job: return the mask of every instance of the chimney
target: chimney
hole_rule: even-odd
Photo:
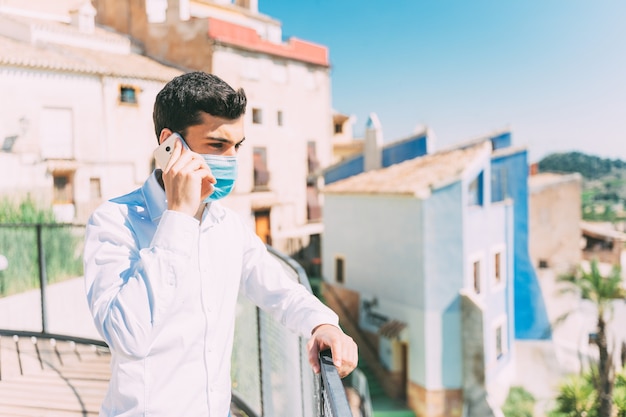
[[[258,0],[235,0],[235,4],[238,6],[246,9],[253,13],[258,13]]]
[[[173,22],[186,21],[190,19],[190,7],[189,0],[167,0],[166,21]]]
[[[77,27],[81,33],[91,34],[95,32],[95,17],[97,12],[94,6],[92,5],[90,0],[87,0],[81,4],[78,8],[70,11],[71,25]]]
[[[364,170],[368,171],[382,168],[382,145],[383,137],[382,128],[379,119],[375,113],[370,113],[370,114],[366,123],[366,127],[364,141]]]

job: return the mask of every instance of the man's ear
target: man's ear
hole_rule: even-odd
[[[162,142],[174,133],[168,128],[163,128],[160,133],[159,140],[159,144],[164,143]]]

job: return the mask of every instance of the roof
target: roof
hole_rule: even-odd
[[[380,326],[378,330],[378,334],[389,339],[398,338],[403,330],[407,327],[407,323],[402,321],[394,320],[390,320]]]
[[[327,194],[393,194],[410,195],[418,197],[424,197],[430,195],[430,190],[439,188],[460,179],[466,168],[477,158],[482,155],[490,156],[491,148],[490,143],[486,142],[460,149],[453,149],[419,157],[396,164],[386,168],[370,171],[341,180],[324,187],[323,192]]]
[[[598,239],[605,240],[617,240],[621,241],[626,242],[626,233],[621,232],[615,229],[610,223],[581,221],[580,225],[581,227],[582,234],[588,236]]]
[[[88,37],[100,43],[115,43],[126,39],[122,36],[99,29],[93,34],[80,33],[77,28],[67,24],[30,18],[10,16],[0,13],[0,17],[3,21],[10,22],[28,30],[34,31],[33,27],[43,28],[48,32],[61,33],[66,36],[84,40],[86,47],[70,46],[58,43],[27,42],[0,35],[0,65],[7,65],[30,68],[91,74],[164,81],[168,81],[178,75],[183,74],[180,70],[161,64],[154,60],[133,52],[121,53],[114,53],[115,47],[108,51],[104,51],[98,48],[89,48]]]
[[[540,192],[546,189],[569,183],[581,183],[581,175],[577,173],[567,174],[550,173],[546,172],[547,173],[540,173],[529,175],[528,179],[529,189],[530,192]]]
[[[208,37],[218,42],[248,50],[300,61],[327,67],[329,66],[328,47],[292,37],[286,43],[278,44],[262,39],[254,29],[246,27],[233,23],[209,17],[208,20]]]
[[[29,13],[35,15],[45,15],[56,18],[60,20],[69,20],[69,11],[77,8],[86,2],[83,0],[56,0],[52,1],[48,0],[2,0],[0,6],[0,10],[19,10],[23,13]]]
[[[509,128],[499,129],[495,130],[488,134],[478,136],[465,141],[461,141],[450,146],[453,148],[462,148],[470,146],[473,146],[486,141],[490,141],[494,138],[498,137],[502,135],[510,134],[511,132]]]
[[[336,112],[334,113],[333,114],[333,122],[336,123],[343,123],[350,119],[352,117],[351,116],[344,114]]]

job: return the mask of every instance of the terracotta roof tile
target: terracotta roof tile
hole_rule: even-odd
[[[41,43],[33,44],[12,39],[4,36],[0,36],[0,65],[4,65],[62,71],[143,79],[163,81],[168,81],[178,75],[183,74],[181,70],[161,64],[154,60],[136,53],[117,53],[105,51],[51,43]],[[68,25],[47,21],[46,25],[58,25],[62,30],[73,31],[75,36],[91,36],[78,33],[77,29],[73,28]],[[120,36],[110,33],[101,33],[93,35],[104,41],[110,40],[114,41]]]

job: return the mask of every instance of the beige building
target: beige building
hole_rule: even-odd
[[[364,149],[364,141],[361,137],[360,139],[354,138],[353,127],[355,120],[355,116],[350,116],[336,112],[333,115],[333,154],[332,163],[334,164],[358,154],[363,153]]]
[[[131,36],[147,55],[160,61],[172,63],[186,70],[202,70],[216,74],[236,88],[243,87],[249,99],[245,122],[246,141],[239,154],[240,162],[239,177],[233,193],[224,202],[250,218],[256,225],[257,234],[283,252],[294,254],[309,244],[309,236],[321,234],[321,206],[315,181],[309,179],[309,174],[331,163],[332,153],[333,119],[328,51],[326,47],[294,38],[282,42],[281,22],[258,12],[257,1],[199,1],[177,0],[159,1],[141,0],[125,2],[114,0],[94,0],[99,23]],[[132,16],[123,20],[119,16]]]
[[[581,208],[581,178],[579,174],[538,173],[529,176],[529,247],[531,260],[535,268],[551,268],[558,272],[563,272],[579,264],[581,260],[581,229],[580,225],[582,213]]]
[[[69,9],[69,2],[59,1],[52,2],[7,0],[0,3],[0,89],[3,98],[0,104],[0,195],[17,200],[29,195],[44,205],[52,205],[59,221],[85,221],[95,206],[107,198],[130,191],[142,182],[152,167],[152,149],[157,146],[151,117],[154,97],[167,81],[182,72],[135,53],[128,38],[97,27],[94,22],[95,10],[87,1],[75,9]]]

